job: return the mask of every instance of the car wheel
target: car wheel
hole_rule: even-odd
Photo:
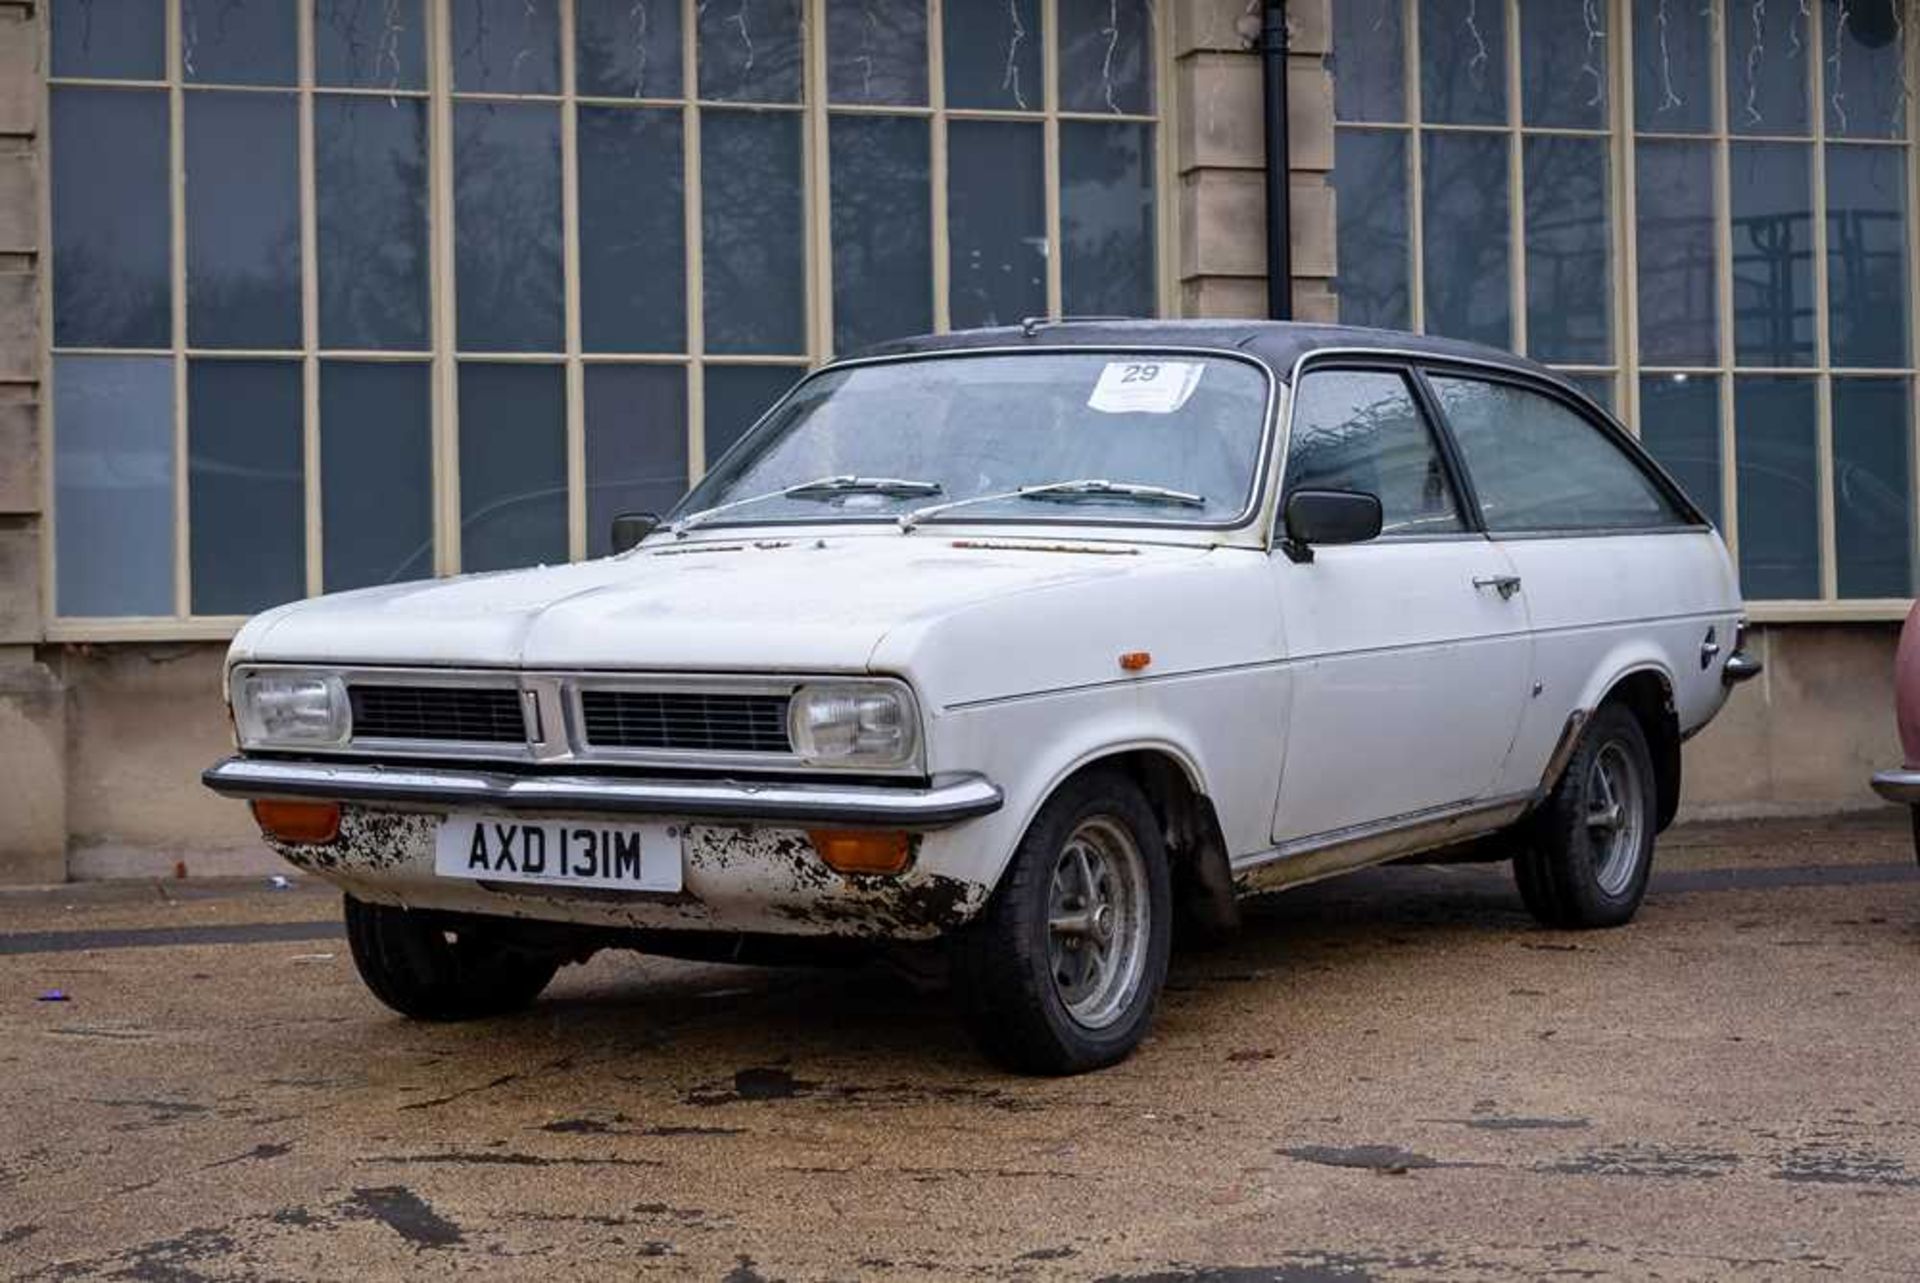
[[[1553,791],[1523,829],[1525,846],[1514,858],[1517,885],[1528,909],[1541,924],[1568,930],[1620,926],[1632,918],[1644,896],[1651,866],[1659,808],[1651,753],[1638,720],[1622,705],[1606,704],[1596,713]]]
[[[1115,1063],[1133,1051],[1145,1034],[1166,975],[1172,929],[1170,883],[1164,840],[1154,815],[1138,785],[1117,771],[1097,770],[1068,781],[1044,806],[1023,838],[986,909],[955,940],[955,988],[975,1040],[993,1059],[1020,1072],[1074,1074]]]
[[[344,903],[346,932],[351,955],[364,984],[383,1004],[414,1020],[456,1021],[502,1014],[527,1006],[543,991],[559,967],[556,959],[519,950],[499,934],[476,922],[362,902],[348,895]]]

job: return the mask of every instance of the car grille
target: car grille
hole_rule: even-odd
[[[354,737],[448,742],[525,744],[528,737],[521,693],[516,687],[481,688],[372,684],[349,687]]]
[[[589,689],[579,694],[586,741],[594,747],[709,752],[790,754],[792,750],[787,731],[788,696],[772,694],[737,694]]]

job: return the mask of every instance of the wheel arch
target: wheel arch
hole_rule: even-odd
[[[1200,769],[1192,757],[1178,746],[1167,741],[1147,740],[1111,745],[1085,753],[1059,772],[1040,794],[1034,812],[1071,780],[1095,770],[1115,770],[1140,787],[1160,824],[1169,857],[1175,905],[1181,919],[1201,933],[1222,933],[1238,925],[1238,907],[1224,832]]]
[[[1641,662],[1616,675],[1590,707],[1596,709],[1607,703],[1619,703],[1635,716],[1648,743],[1654,769],[1657,795],[1656,830],[1664,832],[1677,814],[1682,781],[1681,734],[1671,674],[1660,663]]]

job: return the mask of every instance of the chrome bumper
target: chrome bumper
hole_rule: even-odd
[[[679,780],[577,775],[533,776],[464,769],[234,757],[205,770],[202,783],[221,796],[237,798],[297,798],[411,806],[458,807],[500,811],[654,815],[731,820],[859,825],[914,829],[938,828],[992,813],[1002,806],[1002,790],[981,775],[948,775],[926,788],[896,788],[822,782],[798,783],[731,780]]]
[[[1737,650],[1728,657],[1722,669],[1722,679],[1724,684],[1730,687],[1747,681],[1761,674],[1764,666],[1761,660],[1741,650]]]
[[[1874,791],[1887,801],[1909,805],[1920,805],[1920,769],[1907,768],[1880,771],[1874,775],[1871,782]]]

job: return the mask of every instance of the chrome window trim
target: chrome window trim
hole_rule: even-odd
[[[531,764],[590,764],[786,774],[817,771],[823,774],[912,777],[924,776],[926,727],[922,705],[910,683],[893,676],[849,673],[755,674],[573,670],[330,665],[316,662],[247,661],[234,665],[228,676],[230,684],[241,672],[268,670],[318,672],[337,677],[347,685],[430,686],[463,689],[518,688],[522,697],[526,736],[525,743],[392,739],[350,735],[346,744],[334,748],[299,745],[242,746],[244,751],[309,753],[347,759],[439,759]],[[916,750],[908,762],[892,767],[807,762],[796,753],[741,753],[594,747],[587,741],[580,693],[585,689],[791,695],[805,685],[842,682],[885,685],[901,690],[917,722]]]

